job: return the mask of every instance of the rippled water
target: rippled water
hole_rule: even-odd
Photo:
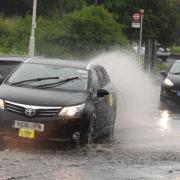
[[[143,71],[132,54],[128,52],[113,51],[115,52],[103,54],[92,60],[105,66],[110,76],[118,91],[118,112],[115,127],[115,132],[114,139],[108,143],[107,141],[92,145],[74,149],[74,147],[55,150],[51,148],[41,149],[37,148],[7,149],[0,152],[0,180],[15,179],[25,179],[72,180],[108,180],[131,179],[180,179],[180,114],[167,111],[159,111],[159,97],[160,83],[155,76],[150,76]]]

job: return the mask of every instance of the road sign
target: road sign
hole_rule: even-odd
[[[140,22],[141,16],[139,13],[134,13],[132,17],[133,22]]]
[[[135,28],[140,28],[140,23],[132,23],[132,27]]]
[[[136,14],[135,12],[132,16],[132,27],[135,28],[140,28],[141,14],[136,12]]]

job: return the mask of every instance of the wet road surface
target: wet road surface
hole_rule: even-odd
[[[73,179],[78,180],[89,180],[93,179],[96,180],[113,179],[111,180],[120,179],[178,179],[180,176],[180,120],[179,122],[180,115],[170,115],[166,112],[162,112],[162,116],[160,119],[156,119],[158,122],[150,126],[144,124],[137,127],[136,126],[123,128],[116,131],[114,140],[110,142],[100,143],[92,145],[88,147],[82,147],[78,149],[56,150],[51,149],[41,150],[36,148],[28,150],[26,149],[7,149],[0,152],[0,179],[53,179],[60,179],[69,180]]]
[[[0,180],[26,179],[69,180],[108,180],[131,179],[172,179],[176,180],[180,179],[180,113],[175,113],[167,111],[159,111],[159,96],[160,84],[151,77],[144,73],[137,65],[132,62],[132,58],[120,53],[112,53],[98,57],[95,61],[105,64],[118,90],[119,101],[118,108],[118,113],[116,121],[114,139],[110,141],[106,141],[91,145],[78,148],[71,147],[66,149],[62,148],[56,150],[52,148],[41,149],[39,148],[20,148],[6,149],[0,152]],[[111,58],[111,62],[103,63]],[[115,62],[119,68],[113,66]],[[120,63],[119,59],[124,59]]]

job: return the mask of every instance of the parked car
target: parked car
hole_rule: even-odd
[[[55,59],[33,58],[23,63],[8,76],[0,86],[0,131],[1,137],[6,136],[23,139],[28,139],[34,141],[72,141],[84,143],[90,143],[102,135],[106,135],[110,138],[113,134],[116,112],[116,94],[107,72],[102,66],[86,62],[72,61]]]
[[[159,47],[157,51],[157,58],[159,58],[163,61],[166,61],[167,59],[171,54],[170,50],[168,49],[170,48],[167,48]],[[140,50],[140,55],[143,56],[145,55],[145,48],[143,45]],[[135,53],[138,53],[138,46],[134,46],[133,49]]]
[[[167,48],[159,47],[157,53],[157,58],[159,58],[163,61],[166,61],[169,56],[171,55],[171,53],[169,49],[170,48]]]
[[[22,62],[27,59],[26,57],[10,56],[0,56],[0,78],[3,78],[4,79],[14,68]]]
[[[161,88],[160,97],[161,101],[165,103],[170,100],[172,102],[180,102],[180,60],[176,60],[175,62],[170,68],[166,73],[166,71],[162,71],[161,73],[163,76],[163,80],[161,84]]]

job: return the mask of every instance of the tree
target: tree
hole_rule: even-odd
[[[123,45],[127,42],[125,37],[122,32],[121,27],[114,19],[113,15],[111,14],[101,6],[88,6],[90,7],[85,7],[81,10],[64,16],[63,21],[64,27],[64,31],[63,38],[62,42],[65,46],[70,47],[70,50],[87,53],[100,50],[104,48],[110,48],[117,45]]]
[[[143,35],[153,35],[158,37],[159,42],[165,45],[170,45],[174,42],[177,37],[178,30],[177,29],[178,24],[177,18],[178,20],[177,12],[176,3],[174,3],[174,0],[160,0],[156,1],[148,0],[120,0],[122,1],[116,0],[102,0],[101,2],[110,12],[114,13],[119,23],[124,25],[124,26],[123,30],[130,39],[134,38],[135,37],[131,35],[137,30],[131,28],[131,18],[132,14],[142,8],[145,9],[144,19],[143,30]]]
[[[114,19],[113,15],[109,13],[102,6],[98,6],[94,5],[96,6],[92,6],[84,7],[82,10],[76,11],[72,13],[66,14],[62,18],[55,18],[44,20],[44,18],[38,18],[37,35],[37,45],[36,45],[38,53],[41,54],[53,56],[59,56],[62,58],[69,58],[73,57],[80,58],[88,57],[89,55],[93,55],[102,50],[106,49],[106,50],[116,46],[123,45],[127,43],[127,41],[125,37],[122,33],[121,27]]]

